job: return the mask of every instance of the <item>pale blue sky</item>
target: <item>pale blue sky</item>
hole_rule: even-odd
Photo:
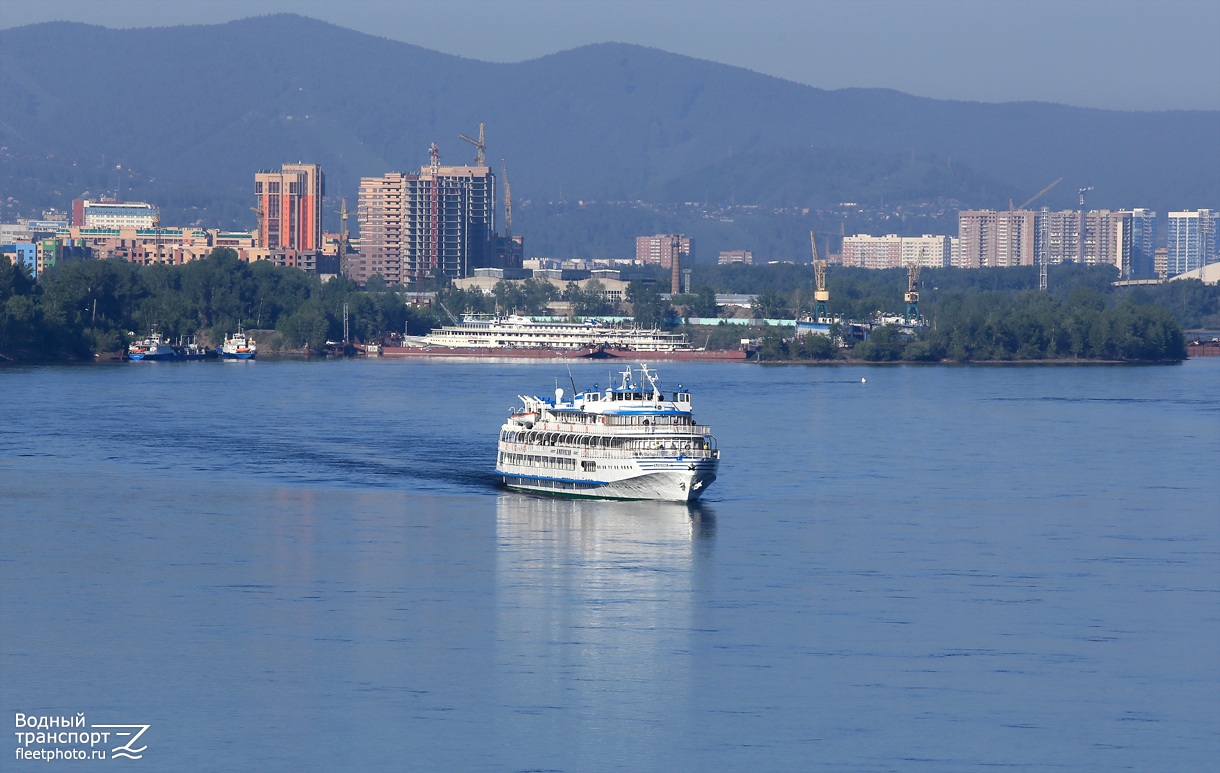
[[[922,96],[994,102],[1032,100],[1117,109],[1220,109],[1220,0],[750,0],[307,0],[0,0],[0,28],[54,20],[72,20],[120,28],[221,22],[248,16],[289,11],[443,52],[492,61],[519,61],[590,43],[610,41],[634,43],[737,66],[823,88],[886,87]]]

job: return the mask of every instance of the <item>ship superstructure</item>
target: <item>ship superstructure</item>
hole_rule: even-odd
[[[131,342],[127,352],[130,361],[147,361],[170,360],[177,357],[177,353],[166,338],[154,328],[146,338]]]

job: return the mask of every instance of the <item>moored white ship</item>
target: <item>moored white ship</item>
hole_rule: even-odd
[[[239,326],[238,332],[231,335],[226,335],[225,341],[217,350],[220,357],[227,360],[248,360],[255,359],[257,353],[256,342],[247,336]]]
[[[513,411],[500,430],[496,470],[506,486],[535,492],[586,497],[691,501],[699,498],[716,478],[720,453],[709,426],[694,423],[690,392],[681,388],[667,393],[662,390],[657,373],[641,363],[637,373],[630,367],[620,374],[621,382],[603,391],[580,392],[564,402],[562,389],[556,389],[555,399],[521,396],[522,407]]]
[[[133,361],[149,361],[168,360],[177,358],[177,353],[171,344],[154,328],[147,337],[137,341],[133,341],[128,348],[128,358]]]
[[[474,357],[509,358],[611,358],[661,360],[714,360],[737,361],[748,359],[745,350],[712,350],[694,347],[683,333],[593,321],[539,321],[522,316],[467,315],[461,322],[435,329],[423,336],[404,336],[400,344],[383,347],[383,354],[390,356]]]

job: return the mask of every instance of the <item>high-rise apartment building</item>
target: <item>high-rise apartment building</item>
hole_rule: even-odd
[[[1168,212],[1166,255],[1166,277],[1172,277],[1218,261],[1217,224],[1220,214],[1208,208],[1193,211]]]
[[[363,282],[375,273],[392,283],[417,282],[432,276],[467,277],[475,268],[492,267],[497,263],[497,243],[495,237],[495,177],[487,166],[441,166],[433,145],[432,163],[417,174],[389,173],[379,178],[366,177],[361,180],[357,212],[361,230],[359,258],[349,261],[351,277]],[[519,254],[502,247],[503,255]]]
[[[324,177],[318,164],[283,164],[280,171],[262,170],[255,175],[255,190],[259,220],[258,246],[269,249],[292,249],[302,252],[316,252],[322,249],[322,201],[324,193]]]
[[[900,266],[901,246],[898,235],[876,236],[858,234],[843,237],[842,252],[842,266],[874,269],[886,269]]]
[[[660,265],[664,268],[672,268],[674,257],[678,255],[679,263],[689,264],[693,260],[694,250],[694,239],[681,234],[658,234],[653,236],[638,236],[636,242],[636,260],[641,263]]]
[[[1157,216],[1155,212],[1146,209],[1136,208],[1131,211],[1132,218],[1131,222],[1132,234],[1131,240],[1130,277],[1135,278],[1151,278],[1155,276],[1156,224]]]
[[[1037,253],[1038,264],[1055,265],[1066,263],[1079,263],[1081,254],[1081,212],[1076,210],[1050,211],[1044,210],[1037,213],[1039,241]]]
[[[958,261],[954,266],[963,268],[1004,267],[1034,264],[1038,237],[1037,218],[1039,213],[1027,210],[1004,211],[990,210],[964,210],[959,213],[959,230]]]
[[[735,250],[733,251],[720,251],[718,259],[718,265],[731,265],[736,264],[753,265],[753,256],[752,251],[742,250]]]
[[[404,233],[408,219],[406,209],[408,181],[419,176],[400,173],[388,173],[380,177],[364,177],[359,183],[357,216],[360,233],[360,249],[358,255],[348,260],[348,276],[363,285],[375,274],[389,283],[400,285],[403,281],[403,263],[405,247]]]
[[[1132,212],[1092,211],[1029,211],[966,210],[959,213],[959,257],[952,259],[954,266],[972,268],[1046,264],[1055,265],[1067,262],[1095,265],[1109,264],[1117,267],[1124,276],[1130,276],[1132,271],[1133,217]]]
[[[1133,231],[1132,226],[1132,213],[1128,211],[1095,210],[1085,214],[1085,242],[1083,246],[1083,263],[1087,265],[1114,265],[1122,278],[1130,278],[1132,274],[1131,260]]]
[[[951,237],[940,235],[933,235],[926,234],[916,237],[900,237],[900,266],[908,266],[914,263],[926,268],[944,268],[949,266],[953,250]]]
[[[843,237],[841,261],[842,266],[875,269],[900,268],[914,263],[926,268],[941,268],[949,266],[953,250],[951,237],[941,235],[925,235],[917,237],[901,237],[893,234],[884,236],[855,235]]]
[[[418,281],[429,276],[443,275],[453,278],[467,277],[475,268],[492,267],[495,263],[495,177],[487,166],[441,166],[433,145],[432,165],[422,169],[416,181],[408,184],[408,226],[405,236],[407,243],[404,255],[404,280]]]

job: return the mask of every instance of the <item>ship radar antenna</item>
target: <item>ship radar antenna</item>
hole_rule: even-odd
[[[572,391],[573,398],[575,398],[577,391],[572,373],[570,368],[570,364],[565,362],[565,366],[567,370]]]

